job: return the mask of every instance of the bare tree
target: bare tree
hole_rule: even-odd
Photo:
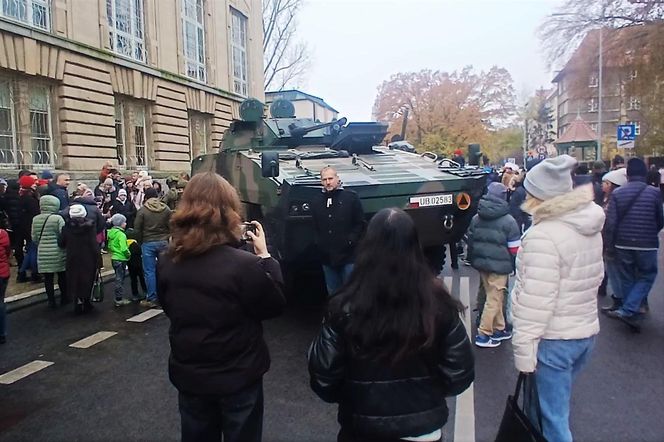
[[[664,2],[660,0],[567,0],[558,10],[546,18],[539,32],[539,36],[548,55],[549,68],[568,59],[583,39],[590,31],[601,27],[617,29],[655,23],[664,19]]]
[[[303,0],[263,0],[263,28],[264,42],[263,40],[265,90],[280,90],[300,79],[305,73],[309,65],[309,52],[305,43],[296,41],[295,35],[297,22],[296,17],[303,4]]]

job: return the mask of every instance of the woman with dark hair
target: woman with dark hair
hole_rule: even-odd
[[[166,253],[159,258],[157,273],[157,291],[161,305],[171,322],[169,336],[171,349],[169,371],[171,381],[178,390],[183,442],[221,440],[222,434],[224,442],[259,442],[262,436],[263,396],[262,378],[269,368],[270,360],[267,346],[263,338],[261,321],[280,315],[285,304],[281,288],[283,282],[279,265],[267,251],[264,229],[257,221],[251,222],[256,231],[247,230],[246,235],[252,242],[254,254],[237,248],[242,235],[241,206],[236,190],[221,176],[211,172],[196,175],[189,183],[171,220],[172,240]]]
[[[341,425],[338,441],[357,441],[370,442],[407,440],[440,441],[448,415],[445,397],[459,394],[469,386],[474,378],[474,362],[469,338],[459,316],[463,306],[451,297],[440,280],[434,277],[422,252],[415,226],[409,215],[398,209],[383,209],[372,218],[365,237],[359,247],[354,270],[349,280],[332,299],[320,333],[311,346],[308,355],[312,389],[325,401],[339,403],[338,419]]]

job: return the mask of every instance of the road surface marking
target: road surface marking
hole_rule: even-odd
[[[474,387],[472,383],[468,389],[459,395],[456,399],[455,419],[454,428],[454,442],[475,442],[475,422],[474,399]],[[461,277],[460,281],[459,298],[463,305],[467,307],[462,318],[463,323],[470,338],[472,339],[472,333],[470,327],[470,319],[472,315],[472,309],[470,308],[469,277]]]
[[[144,322],[164,312],[163,311],[162,309],[150,309],[140,314],[127,319],[126,321],[129,322]]]
[[[109,331],[101,331],[78,341],[69,345],[69,347],[76,348],[85,349],[90,347],[111,337],[117,334],[117,332]]]
[[[44,361],[40,360],[36,360],[17,368],[2,375],[0,375],[0,384],[8,385],[13,383],[39,371],[49,366],[54,364],[54,362]]]

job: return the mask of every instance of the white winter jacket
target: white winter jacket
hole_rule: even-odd
[[[537,352],[540,339],[579,339],[591,337],[599,332],[599,325],[596,295],[604,274],[602,254],[603,247],[601,234],[605,217],[602,208],[593,202],[594,195],[591,186],[582,186],[567,194],[545,201],[532,210],[533,226],[527,230],[522,239],[522,244],[517,256],[517,275],[513,295],[513,322],[514,328],[513,347],[516,369],[525,372],[533,372],[537,364]]]

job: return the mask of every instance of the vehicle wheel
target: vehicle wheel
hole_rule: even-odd
[[[445,244],[440,246],[436,246],[428,247],[424,248],[424,253],[428,263],[434,274],[437,276],[441,273],[445,263]]]

